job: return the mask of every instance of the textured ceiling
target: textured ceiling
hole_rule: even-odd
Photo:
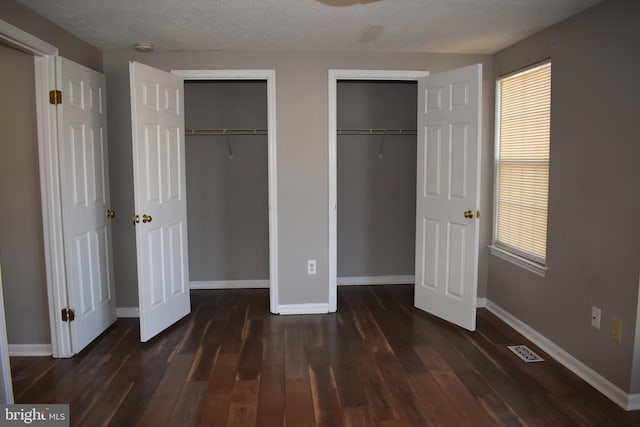
[[[134,42],[152,42],[157,50],[287,51],[358,51],[492,53],[599,2],[601,0],[17,0],[23,4],[97,47],[106,50],[132,49]]]

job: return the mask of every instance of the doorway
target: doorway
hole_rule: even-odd
[[[38,153],[37,146],[33,55],[18,50],[0,39],[0,68],[4,69],[0,85],[5,96],[0,104],[0,126],[3,136],[0,140],[0,204],[2,211],[0,220],[0,403],[13,404],[13,394],[9,356],[9,336],[11,336],[11,352],[33,349],[24,338],[43,343],[48,339],[45,286],[42,222],[40,207],[40,192],[38,178]],[[3,286],[3,267],[5,277]]]
[[[329,311],[337,311],[337,300],[337,90],[338,80],[415,80],[418,88],[417,119],[416,191],[415,267],[414,304],[416,308],[430,313],[470,330],[475,330],[479,231],[478,220],[480,189],[480,133],[482,64],[474,64],[432,75],[422,72],[345,70],[329,70],[329,278]]]
[[[193,271],[189,265],[190,273],[196,273],[190,280],[192,287],[210,289],[229,287],[268,287],[270,291],[270,312],[278,313],[279,300],[278,296],[277,189],[276,126],[275,70],[172,70],[172,74],[182,77],[186,87],[198,88],[208,84],[213,87],[212,91],[244,91],[247,102],[252,98],[260,104],[248,105],[241,96],[234,101],[236,111],[231,113],[236,119],[220,116],[209,124],[192,122],[193,116],[186,117],[185,132],[202,130],[204,135],[187,137],[187,144],[191,144],[190,138],[209,138],[209,149],[219,153],[217,160],[231,167],[231,174],[239,173],[232,163],[250,162],[251,151],[256,150],[266,157],[266,164],[261,164],[263,171],[253,180],[261,190],[262,204],[261,213],[249,212],[250,206],[243,206],[243,201],[235,195],[230,195],[239,210],[250,220],[254,217],[259,223],[243,237],[251,239],[249,243],[235,239],[238,255],[242,251],[242,247],[259,242],[259,248],[251,248],[253,261],[250,274],[243,277],[243,259],[239,256],[218,264],[218,271],[225,270],[224,274],[214,276],[210,265],[205,267],[206,259],[199,259]],[[214,102],[214,110],[223,107],[219,102]],[[191,250],[198,250],[190,244],[190,265],[192,260]],[[209,244],[203,239],[199,244]],[[191,222],[188,230],[194,229]],[[189,100],[185,94],[185,105]],[[243,117],[243,108],[247,114]]]
[[[269,254],[267,84],[265,80],[187,80],[185,84],[185,157],[186,161],[189,262],[190,289],[269,288]]]
[[[338,81],[344,81],[415,82],[420,78],[428,75],[428,72],[420,71],[396,71],[374,70],[329,70],[329,115],[328,119],[329,123],[329,311],[333,312],[337,310],[338,259],[338,165]],[[382,147],[382,154],[384,157],[384,143],[381,139]],[[415,171],[415,164],[410,167]]]
[[[0,261],[4,268],[5,295],[9,332],[12,344],[12,351],[27,350],[26,343],[46,343],[49,337],[45,286],[46,282],[38,160],[34,74],[33,54],[26,53],[0,42],[0,62],[4,71],[2,82],[3,93],[7,94],[0,107],[2,136],[0,143],[0,204],[2,211],[0,218]]]
[[[337,195],[338,199],[337,222],[337,285],[413,284],[415,280],[415,235],[417,104],[417,83],[412,81],[346,80],[339,80],[337,86]]]
[[[56,47],[0,19],[0,39],[24,52],[33,55],[35,79],[35,91],[37,138],[40,181],[40,195],[42,215],[42,228],[48,308],[48,315],[51,345],[45,344],[27,345],[13,353],[33,356],[40,355],[53,355],[53,357],[68,357],[72,355],[70,348],[70,332],[68,324],[60,321],[60,309],[68,306],[67,302],[64,257],[62,248],[63,232],[60,212],[62,208],[59,190],[59,172],[55,109],[49,105],[49,90],[56,85],[55,61],[59,51]]]
[[[188,273],[188,257],[185,149],[184,85],[186,80],[267,80],[267,127],[268,145],[270,310],[277,313],[278,302],[277,293],[277,232],[275,228],[277,219],[275,186],[276,182],[275,159],[275,90],[275,70],[232,71],[182,70],[170,73],[132,60],[130,64],[131,106],[135,186],[134,197],[135,209],[136,237],[138,276],[139,312],[142,341],[147,341],[190,312]],[[160,276],[164,280],[153,280]]]

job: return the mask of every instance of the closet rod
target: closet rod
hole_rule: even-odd
[[[337,134],[340,135],[417,135],[417,129],[377,129],[373,128],[371,129],[337,129]]]
[[[233,135],[267,135],[268,132],[267,129],[185,129],[185,135],[189,136],[208,135],[226,135],[224,136]]]

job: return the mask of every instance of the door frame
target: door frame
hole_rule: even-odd
[[[276,79],[275,70],[271,69],[218,70],[171,70],[172,74],[182,77],[186,80],[252,80],[267,81],[267,126],[268,148],[268,189],[269,211],[269,269],[270,313],[279,314],[278,271],[278,222],[277,199],[277,148],[276,125]]]
[[[0,267],[0,403],[9,404],[13,404],[14,400],[10,362],[8,347],[8,341],[6,327],[4,302],[2,280],[1,264]]]
[[[52,356],[58,358],[72,357],[70,330],[58,315],[61,309],[68,306],[68,300],[63,238],[62,213],[62,205],[60,189],[59,163],[57,141],[57,124],[55,107],[49,104],[48,91],[56,86],[55,60],[58,55],[58,48],[3,20],[0,20],[0,39],[34,56],[37,131],[41,201],[42,211],[44,252],[51,341],[50,352],[46,345],[27,353],[31,356]]]
[[[338,80],[368,80],[391,81],[416,81],[420,78],[428,76],[429,71],[388,70],[332,69],[328,69],[328,140],[329,186],[329,252],[328,256],[329,262],[329,311],[334,313],[337,309],[337,84]]]

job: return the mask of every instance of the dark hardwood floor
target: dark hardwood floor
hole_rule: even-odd
[[[268,313],[268,290],[192,291],[192,314],[148,343],[139,343],[139,325],[136,319],[121,319],[79,355],[69,359],[11,357],[16,403],[70,403],[72,425],[155,426],[344,426],[492,426],[497,425],[568,426],[640,425],[640,411],[627,413],[549,357],[484,309],[478,311],[478,330],[472,334],[413,308],[413,286],[339,287],[338,313],[325,315],[275,316]],[[505,345],[525,343],[545,358],[544,362],[526,364],[510,352]]]

